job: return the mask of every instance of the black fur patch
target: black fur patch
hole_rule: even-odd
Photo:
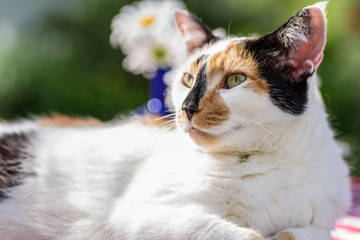
[[[201,99],[204,95],[206,91],[207,87],[207,79],[206,75],[207,65],[206,62],[200,69],[197,75],[196,79],[195,84],[184,101],[182,105],[182,110],[184,110],[187,114],[189,118],[190,120],[191,118],[193,113],[199,111],[198,106]]]
[[[22,168],[22,163],[30,157],[26,150],[29,143],[28,133],[11,133],[0,136],[0,197],[5,195],[6,189],[13,186],[19,185],[23,179],[28,174],[24,172]]]
[[[303,18],[302,20],[305,25],[309,25],[310,19],[308,9],[304,9],[296,14],[287,22],[277,30],[273,32],[256,39],[245,40],[245,48],[252,53],[256,61],[259,65],[258,70],[261,77],[266,80],[270,90],[270,95],[272,102],[282,110],[291,114],[297,115],[301,114],[305,111],[308,99],[307,93],[308,85],[306,80],[313,73],[307,72],[294,79],[293,75],[294,69],[291,65],[285,63],[290,51],[296,50],[296,42],[291,45],[287,46],[278,38],[281,32],[288,27],[293,27],[297,22],[297,18]],[[309,34],[310,29],[303,28],[305,36]]]

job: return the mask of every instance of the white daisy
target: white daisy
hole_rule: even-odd
[[[172,11],[177,8],[185,8],[182,2],[171,0],[143,0],[145,1],[136,2],[132,5],[128,5],[123,7],[118,15],[114,17],[112,24],[112,33],[110,37],[110,42],[112,46],[116,48],[120,47],[127,56],[123,63],[125,68],[137,74],[155,71],[157,67],[173,66],[177,61],[183,57],[185,51],[181,43],[181,39],[173,21]]]
[[[136,74],[146,73],[153,72],[158,68],[162,68],[169,67],[173,66],[183,61],[186,56],[186,51],[185,46],[177,32],[173,33],[164,32],[157,36],[152,36],[152,34],[148,34],[147,43],[145,44],[139,44],[136,49],[128,53],[124,60],[123,65],[124,68]]]

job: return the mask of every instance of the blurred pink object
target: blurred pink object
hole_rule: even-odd
[[[336,229],[332,232],[333,239],[336,240],[360,240],[360,178],[353,178],[352,181],[352,185],[353,203],[352,207],[347,217],[345,217],[337,221]]]

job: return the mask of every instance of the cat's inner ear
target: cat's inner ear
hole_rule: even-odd
[[[326,2],[323,2],[307,7],[297,13],[293,16],[282,26],[269,35],[276,35],[277,40],[286,53],[280,64],[289,66],[293,69],[292,73],[294,81],[299,81],[304,78],[301,76],[311,76],[319,66],[323,57],[323,52],[326,41],[326,23],[325,14]]]
[[[196,49],[213,40],[217,38],[211,33],[208,27],[203,24],[194,16],[188,12],[184,10],[174,10],[174,18],[177,26],[183,38],[187,48],[189,54],[193,52]]]

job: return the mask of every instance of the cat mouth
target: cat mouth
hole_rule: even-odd
[[[194,127],[191,127],[188,131],[190,135],[194,134],[206,136],[214,136],[214,135],[207,133],[204,131],[198,129]]]
[[[242,124],[241,124],[234,126],[229,127],[231,128],[226,127],[225,129],[220,127],[221,128],[207,129],[201,129],[196,126],[192,121],[187,121],[183,129],[184,132],[189,134],[191,138],[196,139],[215,139],[219,140],[223,137],[228,135],[232,135],[232,133],[236,132],[242,128]]]
[[[188,128],[186,132],[188,132],[189,135],[198,145],[206,147],[212,147],[219,144],[222,138],[224,137],[241,128],[241,126],[238,126],[228,131],[217,133],[210,133],[206,131],[202,130],[199,129],[193,126],[192,126]]]
[[[194,125],[192,121],[188,121],[184,129],[183,130],[191,135],[196,134],[196,135],[209,136],[216,136],[213,134],[209,133],[205,130],[202,130],[198,128]]]
[[[186,131],[190,134],[190,136],[196,135],[200,137],[207,137],[218,138],[234,132],[239,130],[240,128],[241,130],[241,125],[239,125],[232,128],[230,129],[232,130],[228,130],[215,133],[210,133],[206,131],[202,130],[199,129],[193,126],[189,127],[190,128]]]
[[[219,140],[219,137],[217,136],[206,132],[198,129],[194,127],[191,127],[188,131],[189,135],[193,140],[196,143],[201,146],[205,146],[203,147],[209,146],[207,147],[213,146],[217,144]]]

